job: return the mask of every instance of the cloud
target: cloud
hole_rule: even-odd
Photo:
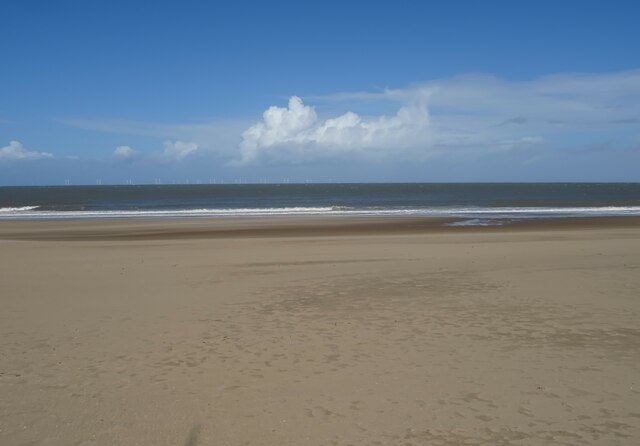
[[[136,156],[138,153],[130,147],[125,145],[123,146],[119,146],[114,149],[114,155],[117,159],[124,160],[130,159]]]
[[[245,164],[266,158],[280,158],[284,155],[308,161],[326,156],[347,153],[356,153],[365,150],[386,149],[392,147],[398,149],[409,148],[426,140],[429,123],[429,115],[425,104],[419,101],[403,106],[392,116],[363,117],[353,112],[347,112],[336,117],[323,120],[319,120],[314,107],[305,105],[299,97],[292,96],[286,108],[272,106],[263,113],[263,120],[255,124],[243,132],[239,158],[236,164]]]
[[[153,153],[144,154],[131,148],[130,146],[124,145],[116,147],[113,153],[115,159],[123,161],[139,160],[154,163],[159,163],[163,164],[169,162],[177,162],[182,161],[192,156],[201,150],[198,144],[194,142],[187,142],[179,140],[173,141],[168,140],[164,142],[164,148],[161,152],[157,151]]]
[[[182,160],[189,156],[190,156],[197,152],[199,148],[198,144],[193,142],[175,141],[176,142],[168,141],[164,141],[164,148],[163,157],[167,159],[176,160]]]
[[[618,72],[585,74],[565,73],[524,81],[511,81],[488,75],[471,74],[413,84],[401,89],[387,89],[376,92],[347,92],[314,98],[316,103],[334,107],[341,105],[348,107],[383,107],[387,104],[407,104],[419,98],[428,108],[430,120],[421,149],[445,156],[480,155],[509,148],[514,150],[525,144],[534,144],[544,150],[557,151],[564,147],[573,147],[600,141],[610,147],[629,145],[631,137],[640,131],[640,69]],[[625,124],[623,131],[620,124]]]
[[[545,140],[540,136],[525,136],[515,139],[509,139],[500,141],[493,145],[493,152],[508,151],[542,144]]]
[[[519,116],[520,117],[516,117],[508,119],[507,119],[497,125],[497,126],[501,126],[513,124],[519,125],[527,123],[527,119],[523,117]]]
[[[509,152],[535,151],[537,156],[564,151],[578,153],[574,148],[598,144],[611,150],[632,145],[640,132],[640,69],[607,73],[567,73],[515,81],[484,74],[466,74],[375,91],[340,92],[327,96],[290,97],[288,104],[276,104],[264,110],[262,117],[251,120],[217,120],[205,122],[176,124],[94,119],[68,119],[62,122],[78,127],[103,132],[144,136],[165,142],[164,150],[138,155],[150,161],[162,163],[207,157],[236,166],[258,166],[262,164],[312,164],[329,160],[341,162],[376,161],[381,163],[403,161],[418,163],[437,157],[453,160],[467,160]]]
[[[463,75],[411,85],[405,88],[371,93],[342,93],[316,99],[333,102],[358,102],[363,100],[404,102],[423,95],[428,95],[428,102],[434,120],[444,118],[467,118],[484,119],[481,124],[517,124],[521,126],[544,121],[555,121],[578,125],[607,124],[614,121],[629,123],[637,120],[640,109],[640,69],[620,72],[589,74],[559,74],[526,81],[510,81],[487,75]]]
[[[55,121],[74,127],[99,132],[121,135],[133,135],[168,141],[187,141],[198,144],[198,154],[230,158],[235,156],[242,131],[251,125],[251,121],[226,119],[193,123],[160,123],[133,121],[118,119],[84,118],[60,118]],[[139,157],[143,157],[144,153],[138,152]],[[163,157],[159,155],[158,160]]]
[[[11,140],[7,146],[0,148],[0,160],[35,160],[53,158],[53,154],[46,152],[42,152],[30,151],[25,148],[19,141]]]

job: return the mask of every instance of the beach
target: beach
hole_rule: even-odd
[[[503,226],[452,227],[453,218],[272,218],[134,219],[51,221],[0,221],[0,445],[634,445],[640,442],[640,217],[611,217],[524,221]]]

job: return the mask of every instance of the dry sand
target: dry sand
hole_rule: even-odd
[[[442,228],[444,220],[386,219],[326,219],[164,220],[146,221],[0,222],[0,445],[640,445],[640,225],[638,219],[563,220],[503,228]]]

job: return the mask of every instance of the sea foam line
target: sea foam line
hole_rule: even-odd
[[[351,208],[342,206],[324,207],[245,208],[213,209],[209,208],[168,210],[93,210],[71,211],[37,210],[38,206],[22,206],[24,207],[0,208],[0,219],[50,219],[85,218],[89,219],[102,218],[203,217],[262,216],[328,215],[361,216],[424,216],[459,217],[472,216],[476,218],[535,218],[573,216],[611,216],[640,215],[640,206],[565,207],[512,207],[480,208],[476,207],[456,208],[393,208],[389,209],[373,208]]]

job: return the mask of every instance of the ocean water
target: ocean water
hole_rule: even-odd
[[[509,219],[640,215],[640,183],[538,183],[496,184],[444,183],[394,184],[302,184],[238,185],[163,185],[24,187],[0,187],[0,219],[128,218],[135,217],[217,217],[291,215],[426,216],[460,217],[459,225],[479,225],[502,224]]]

